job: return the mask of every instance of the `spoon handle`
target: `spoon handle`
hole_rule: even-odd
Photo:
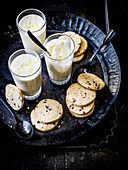
[[[35,45],[36,44],[46,52],[51,56],[51,55],[47,50],[41,43],[32,33],[29,29],[27,32],[29,36],[33,41],[34,43],[35,41]]]
[[[0,100],[9,111],[11,114],[11,115],[15,117],[16,121],[20,121],[16,114],[14,113],[12,109],[7,102],[3,94],[0,92]]]
[[[105,45],[109,43],[115,34],[115,31],[111,29],[106,36],[103,41],[103,45]]]
[[[88,63],[91,63],[93,59],[101,49],[103,46],[108,44],[115,34],[115,31],[111,29],[107,34],[104,39],[101,45],[98,49],[89,60]]]

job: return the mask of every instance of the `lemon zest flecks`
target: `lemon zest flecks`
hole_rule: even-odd
[[[27,75],[28,73],[28,75],[33,73],[33,68],[29,68]]]
[[[51,55],[53,50],[53,48],[56,46],[54,45],[50,47],[50,51],[49,51]]]
[[[20,71],[19,74],[22,74],[22,71]]]
[[[32,64],[32,62],[29,58],[28,63],[31,64]]]
[[[65,53],[65,57],[69,56],[67,55],[69,54]]]
[[[28,26],[27,29],[30,29],[31,27],[32,26]]]

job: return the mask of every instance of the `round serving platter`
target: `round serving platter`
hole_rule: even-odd
[[[66,91],[68,87],[72,84],[72,78],[66,85],[60,86],[54,85],[49,79],[44,59],[43,57],[42,62],[42,81],[43,89],[41,94],[39,98],[35,100],[31,101],[25,100],[24,107],[20,111],[16,112],[22,119],[30,121],[30,113],[37,103],[43,99],[50,98],[57,100],[63,105],[64,114],[59,123],[58,127],[53,130],[49,132],[45,133],[35,130],[34,136],[29,140],[23,140],[17,137],[15,139],[16,142],[19,143],[32,146],[48,146],[62,144],[71,141],[88,132],[102,121],[102,120],[107,114],[117,97],[119,91],[121,78],[120,67],[118,57],[113,46],[110,42],[107,48],[106,46],[97,56],[98,57],[93,60],[91,68],[91,72],[95,74],[104,80],[106,84],[105,88],[102,90],[97,92],[97,95],[95,103],[95,109],[92,115],[88,117],[83,119],[79,119],[72,116],[69,112],[66,105],[65,101]],[[93,24],[87,20],[73,14],[67,13],[51,13],[46,16],[47,18],[47,36],[54,33],[58,32],[73,31],[81,35],[88,41],[89,47],[85,54],[85,57],[79,62],[73,64],[72,73],[73,75],[74,70],[81,65],[87,62],[88,60],[100,45],[102,41],[105,36],[103,32]],[[14,84],[13,80],[9,71],[7,63],[10,55],[15,51],[19,49],[23,48],[21,40],[18,31],[13,32],[13,30],[9,36],[7,34],[3,35],[3,41],[0,45],[0,87],[2,92],[4,93],[5,86],[10,83]],[[2,104],[0,102],[0,120],[5,124],[14,130],[16,124],[15,120]]]

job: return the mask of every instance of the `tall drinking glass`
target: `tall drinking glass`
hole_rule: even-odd
[[[41,60],[39,56],[36,52],[30,50],[20,49],[12,54],[9,58],[8,62],[8,66],[13,78],[15,83],[18,88],[20,88],[23,94],[25,99],[30,100],[36,99],[40,94],[41,92],[42,87],[41,82]]]
[[[74,49],[75,47],[74,42],[71,37],[70,37],[67,35],[57,33],[50,36],[44,41],[44,45],[51,54],[51,56],[48,56],[45,52],[44,55],[45,59],[49,76],[51,81],[56,84],[59,85],[61,85],[66,84],[69,80],[71,76],[72,65],[73,61],[74,53]],[[49,45],[47,44],[51,43],[51,46],[48,48]]]
[[[46,18],[44,14],[40,11],[36,9],[26,9],[19,14],[16,19],[16,24],[19,30],[20,35],[25,49],[30,49],[37,52],[40,55],[42,53],[42,49],[33,42],[28,35],[27,32],[29,30],[33,33],[40,42],[43,43],[46,38]]]

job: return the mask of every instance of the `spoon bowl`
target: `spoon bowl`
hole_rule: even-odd
[[[31,124],[27,121],[22,121],[20,122],[21,121],[17,122],[15,129],[16,134],[21,138],[26,139],[28,139],[32,137],[33,135],[33,128]]]
[[[15,127],[15,131],[18,136],[23,139],[28,139],[32,137],[34,132],[33,126],[27,121],[24,121],[20,120],[20,119],[17,115],[12,109],[6,101],[6,100],[2,93],[0,91],[0,101],[5,105],[8,110],[15,118],[16,122],[17,122]]]

